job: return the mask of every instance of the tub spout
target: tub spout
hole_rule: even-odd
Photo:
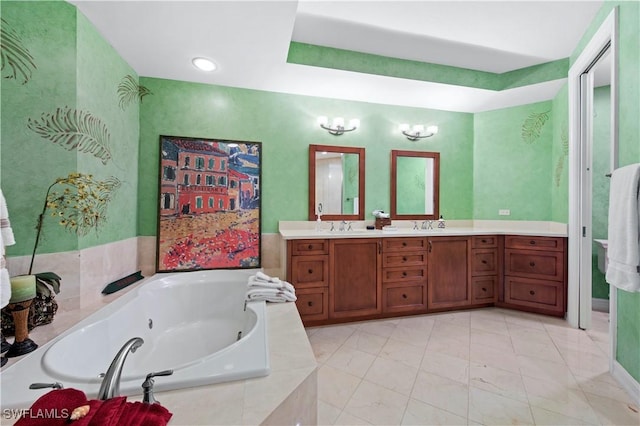
[[[120,379],[125,360],[129,352],[135,352],[145,341],[139,337],[135,337],[126,342],[119,351],[111,363],[105,375],[100,387],[97,398],[100,400],[106,400],[119,395],[119,391]]]

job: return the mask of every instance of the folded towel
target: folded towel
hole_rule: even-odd
[[[259,288],[267,288],[276,289],[280,290],[285,291],[295,292],[295,288],[289,283],[285,281],[271,282],[264,281],[262,280],[258,280],[256,276],[251,276],[248,281],[248,285],[249,289],[258,287]]]
[[[246,297],[248,301],[260,301],[262,300],[272,302],[284,302],[291,301],[293,302],[297,300],[297,298],[293,292],[288,291],[284,291],[276,289],[262,288],[252,288],[247,291]]]
[[[618,288],[631,292],[640,292],[640,199],[639,195],[640,187],[640,163],[619,168],[613,171],[611,178],[608,226],[608,266],[606,274],[606,282]]]
[[[10,225],[9,216],[7,205],[1,189],[0,190],[0,248],[1,252],[0,254],[4,255],[4,247],[9,246],[15,244],[14,236],[12,229]]]
[[[258,271],[255,276],[257,280],[262,281],[277,283],[281,281],[278,277],[271,277],[268,275],[260,271]]]
[[[150,426],[165,426],[173,416],[167,409],[159,404],[146,404],[139,402],[127,402],[125,397],[117,397],[106,400],[88,400],[83,392],[75,389],[61,389],[51,391],[37,399],[32,406],[14,425],[19,426],[51,426],[71,424],[75,426],[137,426],[141,425]],[[69,423],[68,419],[74,409],[86,405],[90,407],[85,416]]]

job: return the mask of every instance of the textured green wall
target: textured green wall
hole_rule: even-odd
[[[619,33],[618,37],[619,51],[618,65],[619,75],[618,99],[619,121],[618,125],[619,139],[619,166],[640,162],[640,101],[640,48],[640,2],[606,1],[599,11],[571,56],[572,65],[604,20],[615,6],[619,8]],[[616,360],[640,383],[640,293],[633,293],[617,290],[617,337]]]
[[[568,85],[564,84],[552,101],[553,145],[551,154],[552,180],[551,195],[552,211],[551,220],[562,223],[568,223],[568,217],[568,150],[569,146],[568,139]]]
[[[55,179],[77,169],[77,160],[74,154],[42,138],[27,127],[28,119],[37,119],[43,114],[54,110],[59,106],[74,106],[76,99],[75,75],[76,71],[76,8],[67,3],[59,2],[2,2],[2,18],[17,34],[32,57],[36,67],[26,83],[12,79],[2,79],[2,159],[1,168],[3,192],[6,198],[16,243],[7,250],[8,256],[30,254],[35,240],[35,228],[38,216],[42,208],[47,188]],[[77,248],[77,237],[65,231],[54,218],[46,216],[38,253],[72,250]]]
[[[134,211],[137,201],[137,157],[139,133],[138,104],[124,110],[120,108],[117,90],[120,80],[127,74],[136,74],[102,38],[84,16],[68,3],[60,1],[45,2],[3,2],[3,19],[12,27],[32,56],[36,67],[30,79],[24,84],[11,79],[3,80],[1,97],[2,107],[2,159],[1,168],[3,191],[6,196],[17,244],[9,248],[8,255],[14,256],[30,254],[35,240],[35,224],[43,205],[47,188],[58,178],[64,177],[73,172],[92,174],[98,181],[110,176],[116,176],[122,183],[106,211],[107,223],[98,231],[81,236],[60,226],[60,218],[51,216],[51,209],[46,212],[38,253],[59,252],[94,246],[136,236],[137,216]],[[43,123],[43,115],[57,115],[57,111],[75,111],[89,114],[105,125],[110,135],[108,147],[112,158],[105,164],[93,154],[79,149],[67,149],[67,145],[43,137],[27,127],[29,119]],[[68,117],[56,116],[61,121]],[[54,189],[62,189],[59,184]]]
[[[279,220],[307,220],[308,188],[308,145],[317,144],[365,147],[366,154],[365,218],[372,219],[371,211],[377,209],[390,210],[390,153],[392,149],[435,151],[441,152],[441,212],[448,219],[470,219],[472,215],[473,183],[473,116],[469,114],[417,108],[403,107],[268,92],[141,77],[141,82],[155,94],[142,102],[140,114],[139,209],[138,231],[140,235],[156,235],[158,168],[158,136],[167,135],[254,141],[263,142],[262,197],[263,218],[262,232],[270,233],[277,232]],[[320,115],[360,118],[361,126],[357,131],[336,137],[321,129],[315,122]],[[410,142],[398,131],[399,123],[438,124],[440,132],[426,141]]]
[[[552,125],[551,120],[552,101],[538,103],[478,113],[474,117],[474,198],[473,219],[535,220],[546,221],[551,219],[551,172]],[[498,216],[498,209],[510,209],[511,216]]]
[[[611,109],[610,94],[610,85],[594,89],[593,145],[592,176],[592,235],[594,239],[607,239],[608,230],[609,186],[611,180],[604,175],[610,172],[610,130],[611,126],[610,113]],[[604,274],[598,269],[597,246],[593,242],[592,259],[592,297],[604,299],[609,299],[609,286],[606,282]]]
[[[79,238],[79,249],[137,236],[137,197],[139,125],[139,103],[137,98],[120,106],[118,87],[125,76],[130,75],[137,81],[137,74],[98,33],[82,13],[78,12],[77,27],[77,109],[90,112],[101,119],[107,127],[110,134],[109,145],[112,158],[105,164],[93,155],[78,154],[78,171],[93,174],[96,179],[103,180],[113,176],[120,180],[121,185],[116,191],[108,207],[107,220],[98,233],[92,232]]]

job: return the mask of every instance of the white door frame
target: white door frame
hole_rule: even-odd
[[[611,171],[617,167],[618,157],[618,106],[617,97],[618,77],[617,66],[618,62],[617,33],[618,9],[616,6],[610,13],[576,60],[569,71],[569,217],[568,234],[569,238],[568,295],[567,320],[571,326],[585,329],[590,327],[591,317],[592,288],[591,277],[592,269],[591,194],[592,107],[593,77],[591,71],[594,63],[608,46],[611,57],[611,130],[610,167]],[[616,316],[615,295],[613,290],[610,296],[610,334],[612,342],[612,358],[615,359],[615,345],[616,333],[615,320]]]

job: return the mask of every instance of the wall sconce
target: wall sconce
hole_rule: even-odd
[[[333,122],[330,127],[328,124],[328,118],[325,116],[320,116],[317,121],[321,128],[327,130],[330,134],[338,136],[338,135],[355,130],[360,126],[360,119],[353,119],[349,121],[349,127],[347,128],[344,127],[344,120],[342,117],[338,117],[334,118]]]
[[[430,137],[438,133],[438,126],[433,125],[426,128],[426,133],[424,125],[415,125],[411,128],[409,124],[400,124],[399,128],[403,135],[405,135],[409,140],[414,141],[421,139]]]

